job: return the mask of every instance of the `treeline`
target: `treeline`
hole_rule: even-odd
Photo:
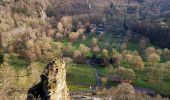
[[[131,26],[131,29],[136,32],[141,34],[150,38],[151,42],[163,48],[170,48],[170,27],[167,23],[163,22],[156,23],[156,22],[151,23],[143,22],[138,22]]]

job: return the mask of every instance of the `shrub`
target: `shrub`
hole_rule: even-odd
[[[144,64],[142,59],[139,55],[134,52],[133,53],[129,52],[125,53],[125,51],[123,54],[124,58],[123,56],[123,60],[126,64],[126,68],[127,67],[131,68],[136,71],[138,70],[142,70],[144,68]]]
[[[113,100],[167,100],[166,98],[162,98],[162,97],[158,95],[154,97],[152,97],[144,93],[136,92],[133,86],[128,83],[122,83],[120,84],[115,88],[116,87],[114,87],[109,90],[105,92],[104,92],[108,98],[111,98]]]
[[[77,58],[81,56],[81,52],[79,50],[75,50],[73,56],[73,58]]]
[[[140,70],[144,69],[144,64],[142,58],[139,56],[134,56],[132,62],[133,60],[133,64],[132,68],[135,70]]]
[[[98,40],[94,37],[92,39],[92,44],[93,46],[97,45]]]
[[[162,75],[160,74],[162,70],[159,69],[161,68],[152,67],[149,67],[145,68],[145,73],[146,71],[145,76],[147,77],[144,77],[149,79],[149,81],[161,81],[161,79]]]
[[[112,56],[115,60],[115,64],[117,68],[121,63],[122,59],[122,55],[119,53],[117,53],[113,56]]]
[[[161,56],[163,52],[162,51],[161,49],[156,49],[156,53]]]
[[[169,49],[165,48],[164,50],[163,48],[163,56],[165,60],[168,60],[170,56],[170,52]]]
[[[148,47],[146,50],[146,55],[149,56],[151,54],[155,53],[155,48],[153,47]]]
[[[148,60],[152,65],[153,66],[155,64],[160,62],[160,56],[158,54],[154,53],[153,53],[148,56]]]
[[[114,100],[135,100],[135,91],[133,87],[133,86],[128,83],[121,83],[123,84],[119,84],[118,87],[114,88],[115,89],[112,88],[109,93],[109,97],[113,98],[111,99]]]
[[[90,48],[86,47],[84,44],[80,44],[79,49],[83,54],[84,54],[90,51]]]
[[[77,40],[80,34],[77,32],[71,32],[71,34],[69,34],[69,40],[73,41]]]
[[[99,45],[94,45],[96,46],[92,46],[91,51],[95,53],[101,52],[100,51],[100,50],[98,46]]]
[[[162,72],[163,76],[163,79],[169,81],[170,79],[169,75],[170,77],[170,61],[169,61],[165,63],[160,66],[163,70],[163,74]]]
[[[72,28],[72,26],[73,18],[70,16],[65,16],[63,17],[62,17],[60,21],[62,24],[64,30],[68,30],[70,32]]]
[[[120,76],[125,80],[134,80],[136,76],[134,71],[133,70],[133,69],[121,67],[115,69],[115,74]]]
[[[34,40],[30,39],[31,40],[27,40],[25,43],[26,49],[30,49],[34,47]]]
[[[79,63],[84,63],[84,59],[85,60],[82,55],[81,51],[77,50],[75,50],[73,55],[74,61],[74,62]]]
[[[107,49],[103,49],[102,52],[102,54],[104,58],[108,58],[109,57],[108,50]]]
[[[62,51],[64,47],[62,42],[58,42],[51,44],[52,46],[52,51],[51,51],[55,57],[60,57],[64,54],[63,53]]]

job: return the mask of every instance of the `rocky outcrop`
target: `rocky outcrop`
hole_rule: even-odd
[[[55,60],[49,63],[45,69],[41,76],[41,81],[36,85],[29,89],[28,94],[27,100],[34,100],[38,99],[45,100],[70,100],[67,87],[66,82],[66,77],[65,62],[63,60],[55,59]]]

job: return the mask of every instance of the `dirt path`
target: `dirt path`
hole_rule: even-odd
[[[95,67],[90,64],[90,60],[88,60],[87,59],[86,64],[90,66],[95,73],[96,75],[96,86],[97,88],[101,88],[102,87],[102,83],[101,79],[99,75],[99,72],[94,68]]]

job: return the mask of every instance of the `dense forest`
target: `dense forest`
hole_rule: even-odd
[[[0,0],[0,99],[5,100],[71,100],[69,99],[78,100],[103,100],[107,99],[112,100],[167,100],[170,98],[170,0]]]

